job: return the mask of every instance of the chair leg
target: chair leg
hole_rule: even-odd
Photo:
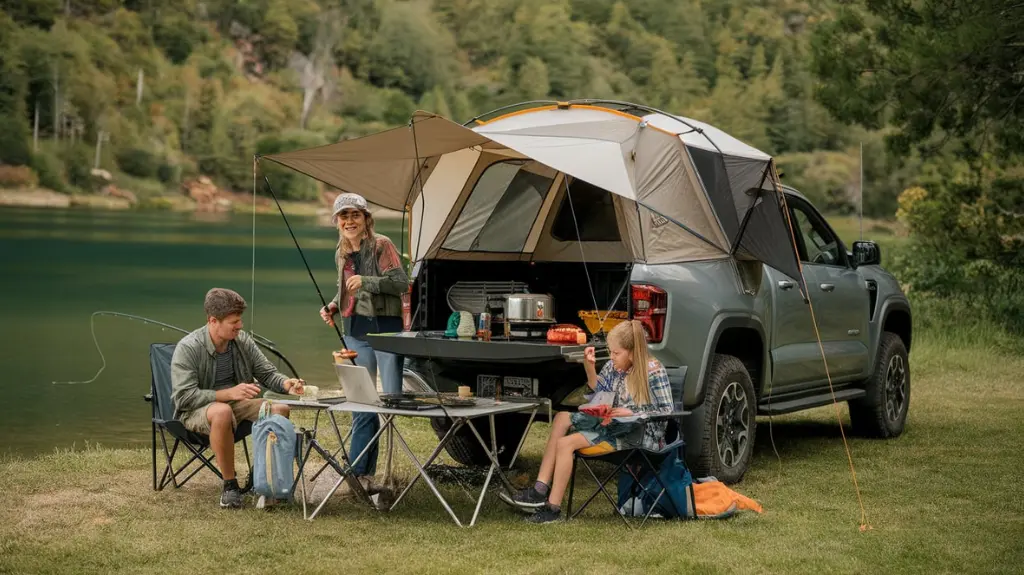
[[[174,441],[173,449],[168,450],[165,433],[162,427],[160,431],[160,436],[166,460],[166,465],[158,490],[161,490],[166,487],[168,480],[177,488],[178,486],[175,475],[173,472],[173,458],[180,442],[179,438]]]
[[[573,458],[573,462],[571,471],[567,505],[567,520],[571,520],[573,516],[572,513],[573,498],[574,492],[575,480],[577,468],[578,457],[574,451]]]
[[[242,494],[247,493],[252,489],[254,483],[253,480],[253,469],[247,445],[247,438],[243,437],[241,441],[246,461],[247,469],[248,471],[246,484],[242,490]]]
[[[598,488],[576,512],[575,515],[579,515],[599,493],[604,495],[612,506],[616,513],[631,530],[633,527],[626,518],[619,510],[618,506],[605,487],[608,482],[618,475],[621,470],[628,462],[632,455],[627,455],[627,457],[615,467],[611,473],[603,480],[599,479],[586,460],[583,460],[583,466],[590,474],[593,479],[597,482]]]
[[[156,423],[151,423],[152,441],[151,440],[152,463],[152,483],[154,491],[158,491],[157,480],[157,466],[156,433]]]

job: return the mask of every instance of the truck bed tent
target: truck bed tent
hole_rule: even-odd
[[[417,112],[408,125],[356,139],[265,157],[342,190],[358,193],[374,204],[407,213],[411,219],[410,255],[414,262],[426,259],[577,261],[582,257],[592,261],[630,261],[655,264],[733,257],[759,260],[803,283],[780,188],[769,156],[707,124],[632,105],[586,101],[543,105],[510,113],[466,127],[427,112]],[[608,193],[602,201],[612,203],[616,220],[588,237],[554,233],[567,204],[573,210],[586,209],[595,189]]]

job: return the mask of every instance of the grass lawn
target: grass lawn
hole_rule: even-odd
[[[372,572],[611,573],[757,573],[1020,572],[1024,554],[1024,504],[1018,475],[1024,444],[1024,389],[1019,385],[1024,359],[955,341],[930,339],[925,332],[912,350],[912,400],[906,432],[894,441],[851,440],[851,446],[871,531],[858,530],[860,515],[832,406],[759,423],[754,466],[737,489],[763,503],[765,514],[748,513],[722,522],[658,522],[630,533],[600,500],[578,522],[531,526],[491,496],[475,529],[457,529],[421,482],[397,511],[384,515],[345,501],[332,501],[315,523],[302,521],[300,509],[221,511],[216,504],[220,486],[206,473],[181,490],[151,491],[148,451],[94,449],[0,462],[6,502],[0,509],[0,573],[81,572],[169,573],[246,572],[368,573]],[[536,471],[547,425],[534,428],[517,481]],[[415,448],[428,449],[429,427],[404,425]],[[473,504],[458,487],[446,486],[458,513],[470,514]],[[412,471],[399,456],[403,475]]]

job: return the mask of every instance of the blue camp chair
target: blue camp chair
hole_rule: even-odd
[[[152,404],[152,473],[154,490],[160,491],[170,483],[176,488],[183,486],[203,468],[207,468],[222,479],[222,474],[206,453],[210,449],[209,436],[187,430],[181,422],[174,418],[174,409],[172,400],[171,363],[176,344],[159,343],[150,345],[151,391],[144,398]],[[241,421],[235,431],[234,440],[242,443],[249,471],[248,480],[243,492],[247,492],[251,487],[252,464],[249,455],[246,439],[252,432],[252,421]],[[184,446],[192,455],[186,463],[175,469],[172,461],[180,446]],[[157,436],[158,430],[166,461],[164,469],[158,482],[157,447]],[[173,446],[168,450],[167,435],[174,439]],[[183,480],[178,478],[189,471]]]
[[[666,496],[668,488],[659,475],[662,465],[675,455],[685,468],[685,443],[682,418],[690,413],[683,410],[683,385],[686,367],[668,369],[674,405],[673,413],[650,417],[649,421],[666,421],[665,446],[658,450],[631,448],[596,454],[586,454],[584,449],[574,452],[573,466],[570,481],[567,508],[567,517],[570,521],[583,512],[599,493],[604,495],[628,528],[634,527],[607,488],[607,484],[617,477],[620,482],[629,481],[629,499],[642,497],[655,503],[645,507],[641,528],[660,506],[669,505],[674,508],[676,517],[689,519],[695,517],[696,504],[692,484],[685,489],[686,497],[685,508],[680,509],[674,499]],[[573,501],[577,468],[581,464],[597,484],[597,488],[574,513]],[[602,479],[598,477],[591,464],[596,461],[613,465],[614,469]],[[651,494],[651,485],[659,491]]]

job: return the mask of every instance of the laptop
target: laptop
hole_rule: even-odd
[[[371,379],[368,371],[365,367],[346,364],[335,364],[336,372],[345,394],[347,401],[361,404],[398,409],[409,409],[420,410],[436,408],[438,406],[417,401],[410,397],[402,395],[392,396],[387,395],[382,397],[377,391],[375,383]]]

